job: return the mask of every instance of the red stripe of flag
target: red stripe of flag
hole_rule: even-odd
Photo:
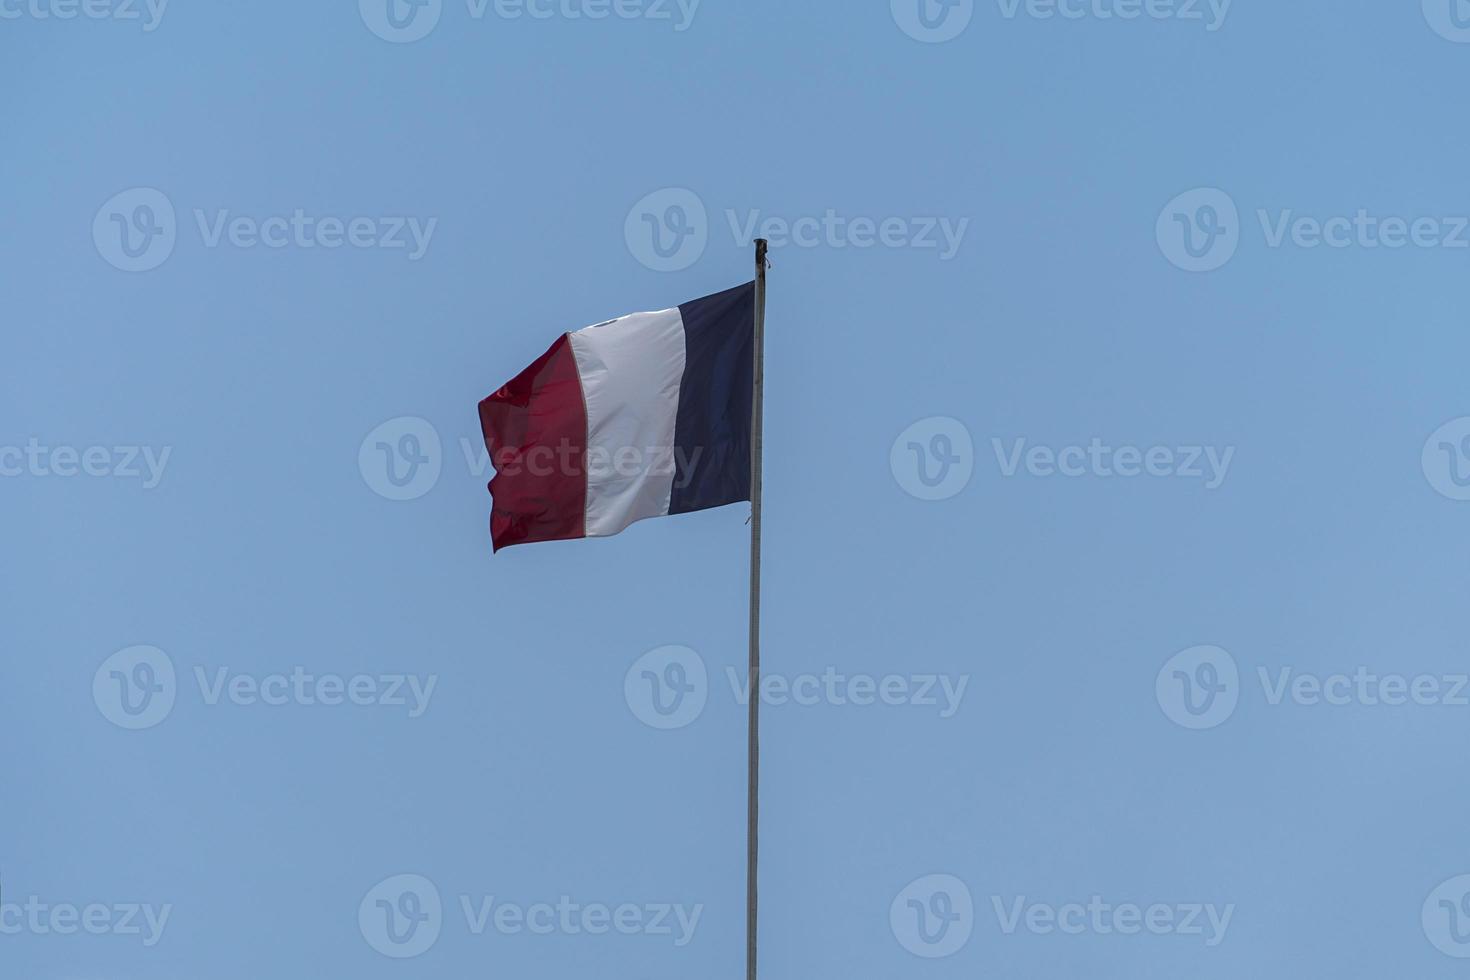
[[[489,487],[495,501],[490,522],[495,551],[518,544],[586,537],[586,470],[587,417],[580,377],[568,335],[561,336],[545,354],[497,392],[480,402],[479,412],[486,445],[497,472]]]

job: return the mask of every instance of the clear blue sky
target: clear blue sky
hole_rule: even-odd
[[[767,669],[816,697],[765,708],[763,976],[785,978],[1460,976],[1469,852],[1463,609],[1470,536],[1465,426],[1436,429],[1470,414],[1467,135],[1458,104],[1470,66],[1470,4],[1239,1],[1227,6],[1068,0],[1066,18],[1040,3],[898,4],[618,0],[625,17],[579,18],[591,2],[521,5],[301,3],[89,3],[84,17],[65,0],[0,0],[3,309],[0,313],[0,649],[0,974],[34,980],[252,980],[259,977],[739,977],[743,968],[744,712],[726,677],[745,657],[746,507],[642,523],[616,539],[489,551],[487,479],[463,454],[479,438],[475,405],[569,329],[714,293],[751,277],[747,228],[800,231],[772,251],[768,352],[765,652]],[[704,704],[663,729],[638,692],[676,662]],[[379,443],[426,461],[386,480]],[[1130,903],[1173,925],[1124,935]],[[1391,674],[1434,694],[1396,706]],[[852,704],[870,682],[903,703]],[[1383,244],[1421,218],[1417,243]],[[1314,679],[1344,704],[1312,703]],[[948,713],[941,682],[966,685]]]

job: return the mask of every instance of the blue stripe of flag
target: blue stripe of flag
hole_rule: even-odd
[[[754,282],[679,306],[685,332],[686,364],[680,391],[675,435],[676,469],[669,514],[680,514],[750,500],[753,380]]]

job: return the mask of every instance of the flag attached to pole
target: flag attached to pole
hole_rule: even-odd
[[[495,551],[516,544],[615,535],[641,519],[691,512],[751,500],[751,481],[755,282],[665,310],[633,314],[563,335],[533,364],[478,406],[483,433],[496,474],[489,486],[493,499],[491,531]]]

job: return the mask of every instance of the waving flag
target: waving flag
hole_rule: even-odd
[[[489,486],[493,499],[491,531],[495,551],[515,544],[614,535],[642,519],[718,507],[751,499],[755,282],[666,310],[628,315],[561,336],[543,356],[478,406],[482,429],[496,474]]]
[[[768,241],[759,238],[755,243],[756,281],[669,310],[625,316],[561,336],[539,359],[478,406],[484,437],[496,474],[490,485],[493,501],[491,528],[495,551],[514,544],[616,535],[636,521],[750,500],[749,690],[760,691],[760,612],[763,457],[764,348]],[[759,697],[747,698],[746,980],[758,980]]]

